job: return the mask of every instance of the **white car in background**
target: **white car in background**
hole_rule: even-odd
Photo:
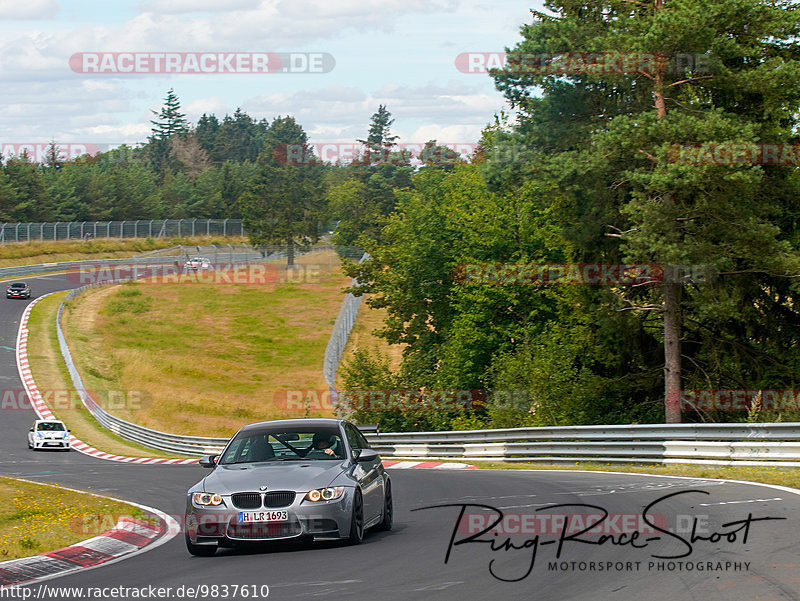
[[[28,433],[28,448],[36,450],[46,448],[70,449],[70,432],[62,421],[58,420],[36,420]]]
[[[184,265],[184,269],[191,269],[195,271],[202,270],[206,270],[211,269],[211,262],[207,258],[199,257],[194,257],[186,262]]]

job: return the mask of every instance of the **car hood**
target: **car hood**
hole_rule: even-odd
[[[258,491],[261,486],[266,486],[268,490],[292,490],[298,492],[306,492],[312,489],[325,487],[346,470],[347,463],[342,461],[304,461],[287,463],[256,463],[225,465],[219,466],[203,480],[202,484],[205,491],[226,494],[237,492]]]

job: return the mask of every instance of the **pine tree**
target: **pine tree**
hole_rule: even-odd
[[[361,139],[357,139],[358,142],[366,146],[365,154],[361,162],[368,165],[374,162],[381,162],[386,163],[387,159],[399,136],[391,134],[390,127],[395,122],[385,105],[379,105],[378,111],[372,115],[368,135],[366,140]]]
[[[180,110],[180,102],[173,89],[169,89],[164,104],[160,112],[150,111],[155,115],[157,115],[157,119],[150,122],[153,126],[150,140],[165,140],[175,135],[186,133],[189,129],[189,125],[185,115]]]
[[[185,116],[180,110],[180,101],[171,88],[168,92],[160,112],[151,111],[158,119],[150,121],[153,126],[148,142],[148,151],[151,163],[156,172],[163,176],[169,165],[170,139],[174,136],[182,135],[189,131],[189,126]]]
[[[673,158],[680,144],[743,144],[792,142],[798,122],[800,63],[800,12],[793,3],[781,0],[645,0],[634,4],[621,0],[560,0],[547,4],[556,16],[535,13],[535,22],[522,28],[523,39],[508,56],[507,67],[493,73],[497,86],[523,114],[514,139],[529,147],[530,163],[516,167],[550,194],[549,202],[576,259],[653,262],[664,265],[665,281],[660,286],[621,292],[618,296],[627,310],[654,311],[661,317],[664,354],[664,397],[666,422],[681,421],[679,398],[683,377],[682,356],[690,355],[695,373],[739,382],[750,371],[766,342],[756,335],[745,339],[733,325],[744,313],[763,322],[767,315],[756,317],[747,295],[766,290],[781,290],[762,299],[777,315],[794,313],[785,298],[798,252],[791,233],[797,182],[792,168],[741,164],[682,164]],[[714,286],[680,285],[674,266],[706,264],[729,276]],[[743,308],[739,315],[714,308],[715,297],[736,298]],[[600,58],[611,68],[588,66],[581,52]],[[790,319],[783,327],[790,348],[797,331]],[[686,327],[692,328],[692,344],[683,348]],[[622,71],[615,59],[634,58]],[[711,366],[714,355],[726,356],[722,363]],[[699,345],[699,341],[713,346],[714,353]]]

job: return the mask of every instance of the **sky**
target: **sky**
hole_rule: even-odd
[[[239,107],[257,119],[291,115],[303,126],[312,143],[351,142],[366,135],[371,115],[384,103],[395,119],[392,129],[402,143],[417,144],[432,139],[452,144],[477,142],[482,128],[507,104],[486,73],[466,73],[455,64],[459,53],[500,52],[520,41],[520,26],[532,21],[529,8],[542,9],[539,0],[310,0],[0,0],[0,90],[0,145],[38,143],[115,145],[145,143],[151,129],[152,110],[159,111],[168,90],[173,87],[189,120],[194,124],[202,113],[231,114]],[[188,67],[189,73],[153,73],[154,55],[178,52],[197,57],[210,53],[298,53],[297,65],[323,53],[326,72],[202,73]],[[142,72],[128,73],[110,72],[111,68],[132,64],[139,57]],[[92,59],[105,66],[102,72],[90,72]],[[111,53],[129,53],[134,59]],[[111,62],[102,64],[104,52]]]

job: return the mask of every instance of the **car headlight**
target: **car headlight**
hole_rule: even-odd
[[[330,487],[319,489],[315,489],[308,492],[305,498],[311,502],[330,501],[340,498],[344,492],[344,487],[339,486],[337,487]]]
[[[197,505],[206,506],[218,506],[224,503],[221,495],[217,493],[197,492],[192,495],[193,502]]]

